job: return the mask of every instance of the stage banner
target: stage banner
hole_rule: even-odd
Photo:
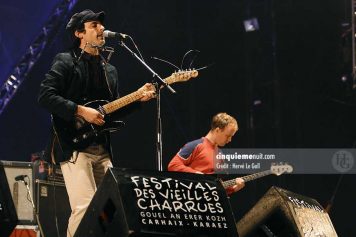
[[[167,236],[233,237],[237,236],[236,225],[226,192],[219,181],[214,176],[172,172],[144,171],[114,168],[109,169],[102,183],[98,189],[79,228],[79,233],[83,234],[81,226],[86,226],[85,231],[91,228],[90,233],[106,236],[113,233],[125,236]],[[94,222],[99,219],[101,231],[96,227]]]

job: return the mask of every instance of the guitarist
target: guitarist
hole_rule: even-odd
[[[46,109],[52,114],[54,123],[53,130],[53,138],[48,149],[53,163],[60,163],[72,211],[68,222],[67,237],[73,236],[90,202],[108,167],[112,167],[109,134],[104,134],[97,137],[93,143],[82,149],[77,150],[61,140],[59,135],[61,129],[72,124],[77,116],[83,118],[86,122],[100,126],[104,125],[104,115],[94,108],[83,106],[86,102],[94,100],[107,100],[111,101],[118,98],[118,74],[116,68],[108,63],[101,55],[101,49],[105,42],[103,34],[104,28],[103,24],[105,16],[104,12],[95,13],[90,10],[85,10],[72,16],[66,27],[73,39],[74,47],[70,52],[61,53],[56,56],[49,71],[40,85],[40,90],[38,100],[40,105]],[[138,90],[142,92],[141,101],[146,101],[154,97],[155,90],[153,85],[147,83]]]
[[[189,142],[183,146],[179,152],[175,155],[168,165],[168,170],[171,171],[185,172],[201,174],[210,174],[214,173],[214,158],[218,151],[218,147],[222,147],[229,143],[239,128],[236,119],[226,113],[219,113],[212,117],[211,125],[211,129],[205,137]],[[236,178],[236,183],[233,187],[226,190],[229,195],[240,190],[244,187],[244,180],[240,178]]]

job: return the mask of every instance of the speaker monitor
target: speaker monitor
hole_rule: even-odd
[[[10,236],[11,233],[15,227],[18,221],[17,215],[11,195],[3,166],[1,162],[0,163],[0,236],[5,237]]]
[[[237,229],[240,237],[271,236],[286,236],[293,237],[318,236],[337,237],[337,234],[333,226],[328,214],[324,211],[322,206],[314,199],[297,194],[284,189],[272,186],[267,192],[255,205],[237,224]]]
[[[52,236],[65,237],[69,218],[71,211],[68,197],[66,189],[64,183],[55,182],[49,181],[36,180],[36,200],[37,205],[36,207],[39,214],[39,219],[45,236]]]
[[[36,224],[36,222],[33,208],[28,196],[28,192],[26,187],[24,183],[16,180],[14,178],[20,175],[26,175],[25,180],[29,185],[32,198],[34,197],[34,185],[32,165],[31,162],[7,161],[0,161],[3,165],[5,171],[8,184],[19,221],[19,224],[24,225],[32,225]]]
[[[113,168],[109,169],[91,202],[76,232],[74,237],[99,237],[103,236],[138,237],[188,236],[201,237],[237,237],[237,233],[235,223],[226,193],[220,182],[210,176],[173,172],[138,171]]]

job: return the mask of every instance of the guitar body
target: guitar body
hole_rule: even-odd
[[[117,131],[126,124],[122,121],[112,120],[110,115],[105,115],[104,121],[105,121],[104,125],[100,126],[86,122],[82,117],[78,116],[72,121],[68,122],[58,117],[53,116],[53,121],[55,126],[56,132],[61,142],[64,142],[72,148],[76,150],[84,149],[94,142],[97,137],[103,135],[104,133]],[[83,105],[89,107],[102,111],[100,107],[108,103],[108,101],[102,100],[94,100]]]

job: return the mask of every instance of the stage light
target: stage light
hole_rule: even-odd
[[[257,18],[252,18],[244,20],[244,25],[246,33],[247,32],[251,32],[259,30],[259,24]]]

